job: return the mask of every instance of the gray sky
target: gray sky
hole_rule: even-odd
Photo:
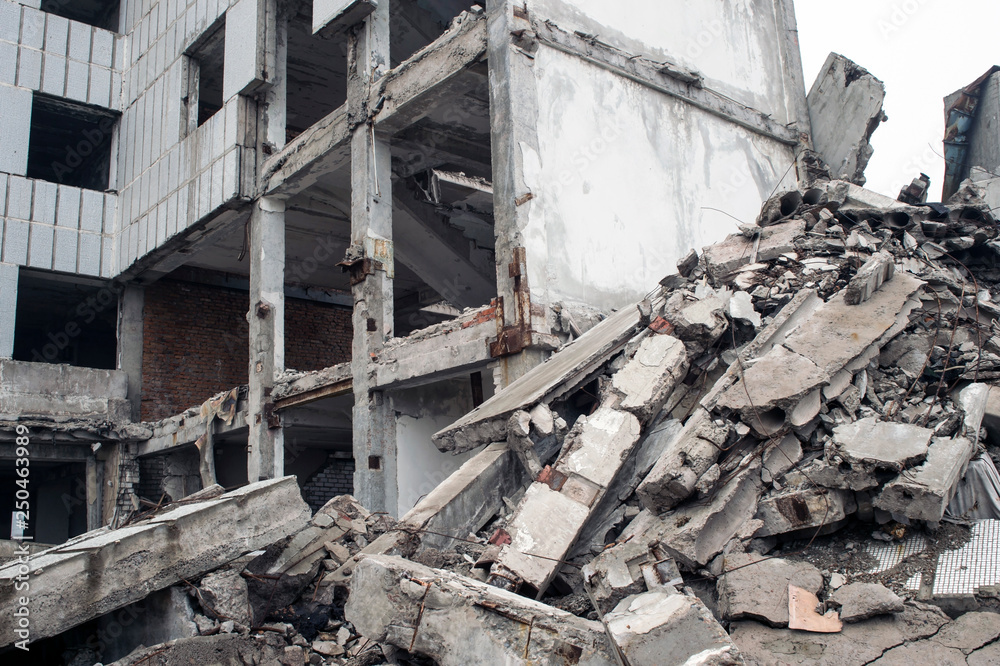
[[[1000,0],[796,0],[795,5],[807,92],[830,51],[838,52],[865,68],[886,84],[885,112],[890,118],[874,133],[872,144],[875,152],[866,172],[868,188],[895,198],[900,188],[922,171],[931,177],[929,200],[939,200],[943,175],[942,140],[944,130],[943,97],[974,81],[994,64],[1000,64]]]

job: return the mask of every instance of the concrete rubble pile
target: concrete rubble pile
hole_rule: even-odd
[[[772,196],[756,221],[718,244],[687,255],[647,300],[611,315],[433,438],[441,451],[477,453],[399,521],[367,511],[349,496],[334,498],[311,518],[290,477],[225,493],[209,490],[116,530],[97,531],[29,559],[36,583],[73,597],[76,610],[32,637],[61,637],[67,663],[179,663],[211,653],[216,663],[339,664],[803,664],[931,663],[985,664],[1000,662],[998,603],[983,587],[974,612],[946,614],[934,594],[885,583],[886,579],[819,566],[803,553],[842,533],[889,545],[999,519],[996,483],[1000,397],[992,387],[1000,373],[1000,245],[996,222],[971,185],[945,204],[895,201],[845,181],[820,179],[806,189]],[[1,570],[5,622],[14,622],[16,564]],[[183,543],[190,551],[176,562],[165,562],[155,540]],[[121,625],[133,614],[145,633]],[[100,568],[99,584],[82,574]]]

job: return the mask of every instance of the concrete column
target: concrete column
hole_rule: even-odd
[[[131,406],[131,419],[137,422],[141,420],[142,367],[143,347],[144,288],[136,285],[127,285],[119,298],[118,337],[117,367],[126,373],[128,378],[127,398]]]
[[[0,359],[12,359],[14,340],[19,268],[16,264],[1,263],[0,268]]]
[[[383,392],[373,391],[369,370],[371,355],[377,352],[392,335],[393,319],[392,281],[387,270],[393,253],[385,251],[392,241],[392,195],[390,147],[387,137],[378,136],[369,122],[368,97],[373,84],[389,69],[389,2],[380,4],[351,37],[348,68],[349,72],[348,105],[352,122],[356,123],[352,138],[352,255],[363,258],[355,267],[352,369],[355,404],[353,410],[353,445],[356,468],[354,483],[355,496],[371,511],[385,511],[395,515],[397,508],[395,417]]]
[[[96,456],[87,457],[85,470],[87,530],[91,531],[102,526],[103,469],[103,464],[99,463]]]
[[[284,456],[283,433],[278,415],[274,413],[271,395],[276,374],[284,369],[284,274],[285,252],[285,205],[283,200],[270,197],[262,197],[254,202],[251,215],[250,258],[249,369],[248,419],[249,431],[247,467],[249,482],[280,477],[284,472]]]
[[[275,46],[275,71],[271,79],[271,86],[263,93],[259,106],[261,121],[260,142],[269,146],[270,150],[258,150],[258,159],[262,162],[275,152],[283,148],[286,142],[287,96],[287,16],[282,13],[267,20],[274,20]]]
[[[526,147],[538,155],[537,119],[538,107],[533,61],[512,40],[512,33],[530,28],[530,24],[513,12],[522,5],[512,0],[487,0],[488,58],[490,89],[491,143],[498,293],[504,304],[504,326],[520,324],[519,316],[525,309],[517,306],[520,299],[531,299],[530,284],[544,278],[544,266],[527,255],[521,274],[522,294],[515,291],[516,279],[510,265],[518,264],[515,249],[525,245],[521,230],[529,227],[529,215],[533,194],[525,182],[523,159]],[[546,354],[530,348],[516,354],[501,358],[498,370],[500,386],[505,387],[546,358]],[[532,330],[546,330],[545,316],[528,316]]]

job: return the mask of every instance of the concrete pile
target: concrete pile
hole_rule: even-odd
[[[647,300],[611,315],[433,438],[442,451],[477,453],[399,521],[367,511],[349,496],[334,498],[311,518],[291,479],[257,483],[223,495],[218,486],[116,530],[101,530],[29,559],[35,593],[51,609],[33,626],[32,639],[70,663],[211,663],[328,664],[647,664],[894,663],[931,653],[935,663],[998,663],[1000,629],[985,587],[977,596],[986,610],[948,617],[932,595],[872,576],[832,570],[803,555],[811,545],[847,533],[876,543],[933,538],[949,522],[965,525],[994,518],[997,444],[1000,398],[988,385],[1000,377],[1000,241],[995,219],[969,186],[946,204],[901,203],[836,179],[770,198],[757,220],[726,240],[686,257]],[[12,637],[17,619],[16,565],[0,571],[0,598]],[[72,613],[50,610],[71,599]]]

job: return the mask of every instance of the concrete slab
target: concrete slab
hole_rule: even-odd
[[[935,438],[928,450],[926,461],[918,467],[901,475],[885,486],[874,502],[876,507],[914,519],[931,521],[935,522],[941,520],[963,474],[977,447],[968,438]]]
[[[778,558],[769,558],[753,553],[734,553],[725,556],[723,573],[717,583],[719,598],[719,610],[723,619],[728,620],[753,619],[775,627],[787,626],[789,621],[788,588],[791,584],[817,594],[823,589],[824,581],[820,570],[807,563],[790,561]]]

